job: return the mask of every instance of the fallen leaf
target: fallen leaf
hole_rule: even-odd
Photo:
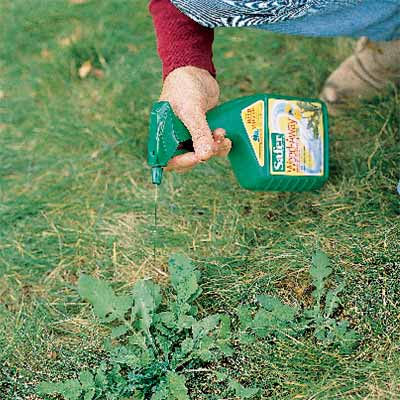
[[[244,83],[239,84],[239,87],[240,91],[244,92],[249,91],[251,91],[251,85],[248,85],[250,84],[244,82]]]
[[[136,54],[139,50],[139,49],[136,45],[130,44],[127,45],[129,51],[133,53],[134,54]]]
[[[224,53],[224,58],[233,58],[235,56],[235,52],[233,51],[229,51]]]
[[[91,157],[93,159],[97,158],[100,153],[100,150],[96,150],[92,152]]]
[[[69,0],[70,4],[83,4],[87,2],[89,0]]]
[[[70,45],[71,45],[72,41],[70,37],[63,37],[65,38],[61,38],[59,39],[59,43],[62,47],[66,47]]]
[[[56,359],[57,357],[57,353],[54,351],[50,351],[47,356],[48,356],[48,358],[52,359]]]
[[[99,79],[100,79],[104,78],[104,74],[105,75],[103,70],[96,68],[92,70],[92,72],[95,77]]]
[[[52,57],[51,52],[46,48],[45,48],[41,50],[41,56],[43,59],[50,60]]]
[[[77,42],[81,39],[82,35],[82,30],[81,26],[77,26],[72,33],[68,36],[58,38],[58,42],[60,46],[65,47],[69,46],[75,42]]]
[[[105,58],[102,55],[98,55],[98,57],[100,64],[104,67],[108,66],[107,65],[107,62]]]
[[[0,91],[0,100],[4,99],[5,97],[5,92],[1,90]]]
[[[79,72],[79,77],[82,79],[86,78],[91,71],[92,69],[92,65],[90,60],[88,60],[83,63],[79,69],[78,74]]]

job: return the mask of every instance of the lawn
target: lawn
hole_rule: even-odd
[[[119,294],[127,293],[140,278],[151,277],[161,285],[167,284],[167,263],[172,252],[186,253],[202,274],[202,294],[196,301],[203,315],[215,312],[232,313],[239,304],[251,304],[258,294],[278,296],[285,304],[306,307],[312,300],[312,287],[308,271],[314,251],[320,247],[330,258],[333,270],[329,286],[344,285],[338,317],[348,320],[361,339],[356,349],[347,355],[322,346],[310,336],[258,341],[250,346],[238,346],[234,357],[219,361],[240,383],[259,387],[262,399],[400,399],[400,205],[396,187],[399,177],[400,134],[399,130],[400,98],[396,89],[370,102],[356,103],[341,115],[330,119],[331,178],[320,191],[309,193],[255,193],[239,188],[226,160],[213,160],[184,175],[167,173],[159,190],[157,256],[153,260],[153,223],[154,191],[146,161],[146,146],[150,108],[161,90],[161,65],[156,52],[154,32],[145,0],[28,0],[1,0],[0,175],[0,400],[39,399],[35,394],[36,383],[74,377],[82,369],[96,367],[105,356],[101,344],[107,332],[100,329],[91,309],[80,297],[75,287],[82,273],[107,280]],[[317,97],[326,76],[352,51],[352,39],[315,39],[283,36],[255,30],[217,29],[214,51],[222,102],[249,94],[267,92],[306,97]],[[208,372],[187,374],[189,393],[192,399],[218,399]],[[211,369],[220,367],[216,363],[204,366]]]

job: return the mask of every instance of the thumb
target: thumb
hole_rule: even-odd
[[[199,161],[204,161],[210,159],[215,153],[215,144],[212,133],[205,116],[200,114],[194,118],[191,118],[190,121],[184,121],[192,137],[195,154]]]

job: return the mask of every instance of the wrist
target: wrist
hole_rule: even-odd
[[[193,65],[183,65],[178,67],[171,71],[168,75],[173,74],[177,74],[179,71],[188,75],[197,75],[208,76],[208,78],[211,74],[207,69]]]
[[[216,72],[214,67],[212,63],[206,63],[201,60],[193,60],[195,61],[187,62],[184,61],[180,62],[174,62],[170,64],[163,65],[163,82],[170,74],[174,74],[184,72],[203,75],[206,76],[210,76],[216,80]]]

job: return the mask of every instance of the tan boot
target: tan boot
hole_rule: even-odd
[[[358,40],[354,54],[346,59],[329,77],[325,83],[320,95],[321,99],[325,101],[331,114],[335,114],[351,102],[351,100],[364,99],[369,99],[381,92],[390,84],[396,83],[400,83],[400,40],[385,42],[371,42],[365,37]]]

